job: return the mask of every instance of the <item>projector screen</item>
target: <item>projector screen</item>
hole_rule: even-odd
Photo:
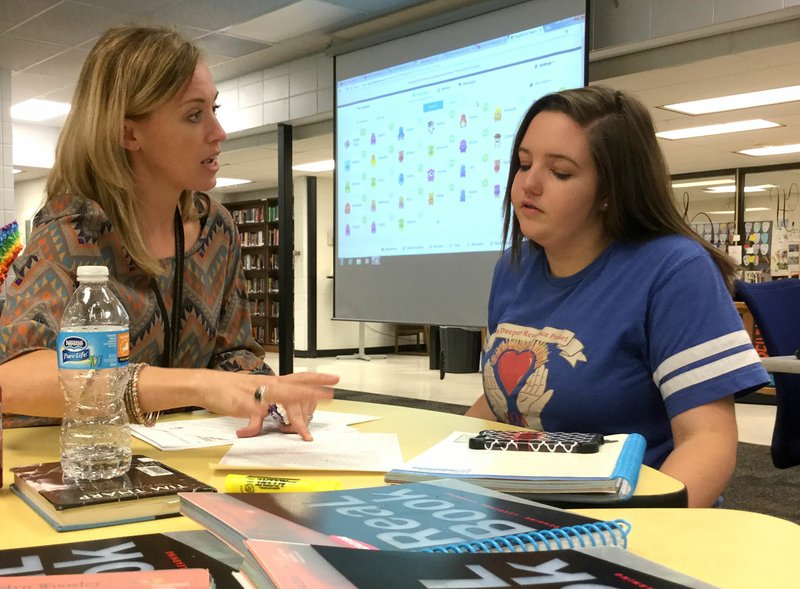
[[[587,57],[586,0],[534,0],[336,57],[334,319],[481,327],[486,325],[488,293],[494,266],[500,255],[502,232],[502,206],[513,140],[519,121],[534,100],[547,92],[585,85]]]

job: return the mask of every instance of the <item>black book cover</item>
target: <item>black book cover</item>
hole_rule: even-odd
[[[126,474],[112,479],[76,482],[63,480],[60,463],[54,462],[11,468],[15,481],[9,488],[57,531],[67,531],[156,519],[179,515],[178,493],[201,491],[208,494],[217,490],[212,487],[156,460],[140,455],[134,455],[130,469]]]
[[[81,541],[69,543],[0,550],[0,576],[47,575],[75,574],[187,568],[209,569],[218,589],[241,587],[231,574],[238,566],[230,564],[238,561],[238,557],[206,531],[165,533],[117,538]]]
[[[383,550],[423,550],[451,545],[483,542],[477,549],[494,550],[491,539],[508,538],[519,549],[558,547],[569,543],[568,538],[592,537],[605,543],[624,545],[629,526],[626,522],[609,522],[591,529],[586,524],[597,524],[598,520],[552,507],[513,497],[461,481],[447,481],[405,484],[346,490],[305,493],[187,495],[181,494],[181,513],[198,521],[244,554],[243,539],[251,538],[372,548]],[[562,530],[567,527],[572,531],[568,534]]]
[[[180,492],[192,492],[197,491],[214,492],[216,489],[167,465],[143,455],[134,455],[128,472],[122,476],[104,480],[73,482],[63,480],[60,462],[43,463],[12,468],[16,484],[23,492],[33,490],[44,498],[57,510],[66,510],[91,505],[111,503],[151,497],[174,495]]]
[[[249,554],[242,571],[259,586],[267,586],[268,581],[278,588],[337,589],[370,589],[376,587],[383,589],[411,589],[497,587],[520,587],[533,586],[544,589],[580,587],[629,589],[633,587],[646,587],[652,589],[684,589],[688,587],[707,587],[707,584],[620,549],[609,548],[592,553],[569,550],[536,552],[496,553],[425,554],[410,552],[356,550],[339,547],[302,545],[276,542],[248,541]]]

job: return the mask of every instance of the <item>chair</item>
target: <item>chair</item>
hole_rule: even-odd
[[[800,279],[786,279],[768,282],[753,284],[737,281],[735,286],[738,297],[747,304],[759,328],[769,356],[793,355],[800,346]],[[779,468],[786,468],[800,464],[800,374],[776,373],[774,375],[777,406],[776,418],[771,445],[771,454],[774,465]]]
[[[427,329],[429,328],[425,325],[411,324],[397,324],[395,332],[395,353],[399,353],[399,338],[405,336],[415,336],[416,342],[416,351],[427,354],[428,336]]]

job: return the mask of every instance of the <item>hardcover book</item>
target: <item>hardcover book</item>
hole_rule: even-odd
[[[510,496],[464,482],[445,480],[346,490],[303,493],[179,494],[182,513],[195,520],[241,553],[245,553],[244,539],[260,539],[383,550],[411,550],[494,551],[537,550],[598,544],[625,546],[630,525],[623,520],[603,522],[557,508]]]
[[[558,500],[589,503],[627,500],[634,493],[646,446],[644,438],[638,434],[620,434],[605,436],[605,440],[596,453],[570,453],[475,449],[469,447],[469,441],[476,433],[453,432],[448,437],[385,475],[385,481],[389,483],[404,483],[439,478],[451,478],[460,479],[495,490],[510,493],[520,493],[540,499],[557,496]]]
[[[424,554],[411,552],[354,550],[341,547],[318,546],[258,540],[246,540],[248,552],[243,561],[242,572],[256,587],[275,587],[279,589],[370,589],[447,588],[451,589],[485,587],[607,588],[630,589],[635,586],[653,589],[712,589],[710,585],[682,573],[616,547],[587,548],[583,551],[567,550],[508,553],[450,553]]]
[[[80,575],[118,571],[145,570],[165,571],[173,569],[204,569],[209,572],[218,589],[241,589],[233,574],[241,564],[241,557],[212,535],[205,531],[187,531],[162,534],[150,534],[120,538],[87,540],[63,544],[56,544],[0,550],[0,588],[8,577],[22,577],[30,579],[39,576],[47,576],[48,581],[54,581],[62,575]],[[89,585],[71,585],[78,588]]]
[[[107,480],[72,482],[63,480],[60,462],[43,463],[13,468],[14,481],[10,489],[37,512],[57,531],[64,531],[112,525],[179,515],[178,492],[215,492],[216,489],[165,464],[142,455],[133,455],[130,470],[122,476]]]

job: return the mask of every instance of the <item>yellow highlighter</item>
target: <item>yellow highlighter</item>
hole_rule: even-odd
[[[341,482],[333,479],[317,480],[307,480],[295,478],[272,477],[240,474],[227,474],[225,481],[225,493],[265,493],[288,492],[308,492],[342,490]]]

